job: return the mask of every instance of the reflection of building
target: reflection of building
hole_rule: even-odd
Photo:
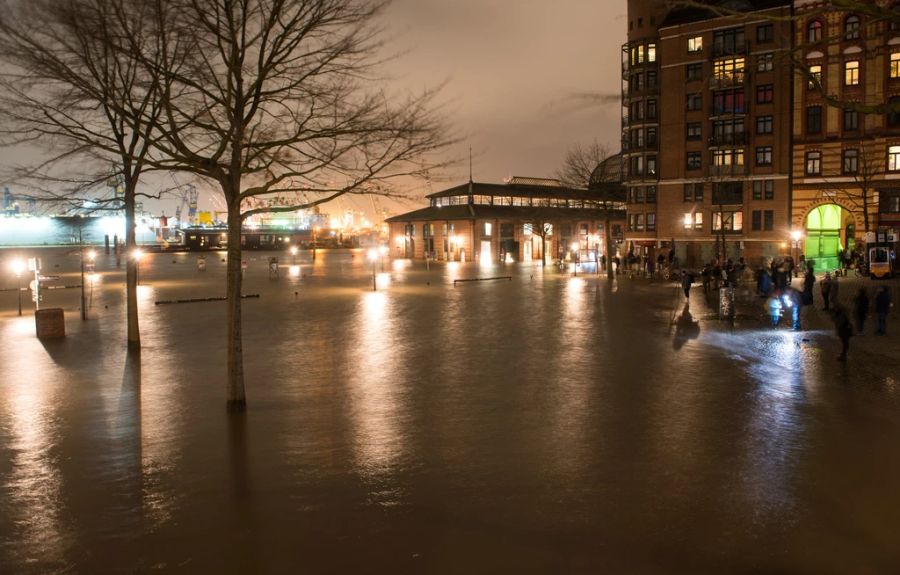
[[[673,242],[679,260],[693,266],[721,255],[752,260],[781,253],[789,235],[790,111],[790,1],[767,0],[711,3],[726,6],[723,14],[696,7],[670,9],[660,0],[629,0],[628,43],[623,47],[622,84],[623,107],[622,126],[623,151],[629,216],[626,234],[630,250],[653,257],[660,248],[667,254]],[[743,14],[728,15],[733,9]]]
[[[821,1],[795,0],[795,35],[796,57],[805,65],[794,77],[794,125],[792,225],[805,235],[804,250],[806,256],[819,262],[819,269],[837,267],[839,249],[852,249],[865,238],[865,233],[900,228],[900,111],[884,110],[884,103],[900,105],[900,22],[876,18],[869,14],[824,10]],[[877,2],[886,8],[890,2]]]
[[[429,195],[429,207],[389,218],[392,256],[402,258],[429,258],[448,261],[526,261],[572,257],[576,250],[581,261],[594,261],[598,253],[605,252],[604,223],[609,216],[614,236],[620,237],[624,219],[622,203],[610,201],[620,185],[611,183],[592,191],[564,187],[558,181],[534,178],[514,178],[505,184],[494,184],[471,182]]]

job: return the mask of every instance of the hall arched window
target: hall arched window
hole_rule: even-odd
[[[811,20],[807,25],[807,42],[812,43],[820,42],[823,37],[823,23],[819,20]]]
[[[852,14],[847,16],[844,22],[844,40],[855,40],[860,38],[861,21],[859,16]]]

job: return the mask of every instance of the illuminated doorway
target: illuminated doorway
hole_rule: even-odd
[[[806,232],[805,255],[808,260],[814,260],[816,271],[820,272],[837,269],[840,265],[839,253],[844,247],[841,235],[845,212],[840,206],[833,204],[819,206],[811,211],[807,217],[806,224]]]

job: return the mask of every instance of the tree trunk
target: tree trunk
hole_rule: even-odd
[[[242,339],[241,294],[242,288],[241,251],[241,227],[240,198],[229,201],[228,205],[227,274],[226,296],[227,300],[227,408],[229,412],[243,412],[246,408],[242,348]],[[235,189],[232,194],[226,194],[226,197],[237,198],[239,190]]]
[[[126,303],[127,325],[127,349],[132,350],[139,350],[141,346],[138,314],[137,291],[137,263],[133,255],[136,246],[135,198],[136,182],[126,177],[125,186],[125,250],[126,272]]]

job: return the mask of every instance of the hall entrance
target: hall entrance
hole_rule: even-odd
[[[804,254],[807,260],[814,260],[816,271],[821,272],[837,269],[840,265],[839,253],[846,248],[853,249],[854,235],[853,219],[851,214],[838,205],[830,204],[817,207],[808,214],[806,221],[806,237]]]

